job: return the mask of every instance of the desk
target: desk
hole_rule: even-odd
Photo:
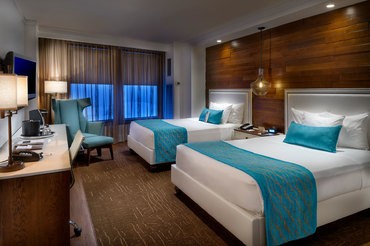
[[[69,199],[70,165],[69,152],[65,125],[54,125],[50,127],[55,133],[53,137],[45,139],[43,150],[44,158],[37,162],[25,162],[25,169],[7,173],[0,173],[0,245],[70,245],[69,211],[70,197]],[[7,159],[7,151],[6,143],[0,151],[0,160]],[[21,131],[18,131],[13,137],[15,144]]]

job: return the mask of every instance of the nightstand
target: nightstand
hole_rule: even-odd
[[[232,140],[243,139],[249,139],[258,137],[262,137],[278,135],[278,134],[265,133],[263,134],[257,129],[244,130],[237,128],[234,129]]]

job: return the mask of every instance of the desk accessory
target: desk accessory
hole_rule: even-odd
[[[43,157],[43,153],[38,153],[31,151],[22,151],[18,152],[14,152],[13,155],[13,159],[17,161],[28,162],[33,162],[41,160]]]
[[[0,74],[0,102],[1,118],[8,117],[8,149],[9,153],[8,160],[1,162],[0,172],[7,172],[19,170],[24,168],[24,164],[22,161],[14,160],[12,154],[12,136],[11,119],[13,112],[17,112],[18,107],[28,106],[28,93],[27,76],[18,76],[14,74]]]

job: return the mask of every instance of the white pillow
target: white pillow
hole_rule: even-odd
[[[225,124],[227,121],[231,112],[232,108],[232,104],[220,103],[210,102],[209,108],[211,109],[218,110],[223,110],[222,120],[222,124]]]
[[[340,133],[337,146],[368,150],[369,146],[367,134],[368,134],[368,125],[369,123],[368,118],[368,113],[361,114],[349,116],[346,116],[343,122],[343,126]]]
[[[291,107],[293,120],[297,123],[313,126],[329,126],[342,125],[341,131],[339,135],[337,146],[342,147],[346,147],[358,149],[369,149],[368,136],[367,138],[368,130],[369,118],[369,114],[367,113],[349,116],[345,116],[333,114],[328,112],[314,113],[298,110]]]
[[[343,123],[345,116],[340,115],[336,115],[325,112],[321,113],[315,113],[305,112],[304,114],[304,118],[302,123],[303,125],[314,126],[332,126],[343,125]]]
[[[292,118],[294,122],[299,124],[303,124],[304,114],[305,111],[298,110],[294,108],[291,108],[292,114]]]
[[[340,115],[332,114],[328,112],[314,113],[309,112],[295,109],[296,108],[291,108],[293,121],[299,124],[301,124],[311,126],[331,126],[342,125],[344,120],[345,116]]]
[[[241,104],[233,104],[232,107],[231,112],[229,116],[228,121],[229,123],[240,124],[243,122],[244,110],[244,103],[239,103]]]

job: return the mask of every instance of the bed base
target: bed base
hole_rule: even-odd
[[[265,228],[264,217],[253,214],[227,201],[217,194],[203,185],[176,166],[177,165],[171,165],[171,179],[173,184],[195,202],[246,245],[265,245]],[[318,203],[318,210],[317,214],[318,226],[326,224],[366,209],[370,207],[370,187],[338,196]]]
[[[137,154],[145,160],[145,167],[151,172],[169,170],[173,162],[163,163],[155,163],[154,160],[155,159],[154,154],[154,150],[148,148],[141,143],[136,140],[132,136],[128,135],[128,145],[129,149]]]
[[[154,165],[155,163],[154,154],[154,150],[147,148],[146,146],[139,142],[134,138],[130,135],[128,135],[127,140],[128,147],[133,150],[139,155],[148,163],[151,165]]]

